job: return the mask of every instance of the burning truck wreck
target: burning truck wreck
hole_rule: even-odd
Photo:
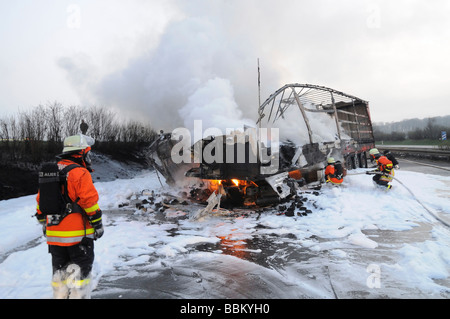
[[[310,191],[319,189],[324,181],[324,172],[327,157],[333,157],[342,162],[346,170],[367,166],[367,152],[374,147],[374,140],[368,102],[354,96],[325,87],[307,84],[287,84],[276,91],[259,107],[256,127],[247,127],[242,131],[229,132],[225,135],[212,135],[197,141],[190,146],[188,156],[184,155],[184,161],[178,160],[180,139],[174,132],[161,135],[150,148],[150,160],[157,171],[162,174],[169,185],[188,187],[183,196],[194,201],[207,204],[209,209],[214,206],[227,208],[236,207],[262,207],[278,204],[296,195],[298,190]]]

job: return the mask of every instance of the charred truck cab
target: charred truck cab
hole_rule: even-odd
[[[204,201],[213,193],[220,193],[222,197],[221,205],[227,206],[263,206],[277,203],[294,194],[299,187],[308,188],[319,188],[324,181],[324,171],[327,157],[332,157],[342,162],[346,170],[367,167],[368,151],[375,146],[368,102],[354,96],[325,87],[307,84],[287,84],[273,93],[258,109],[257,128],[248,128],[243,132],[224,136],[201,139],[192,146],[192,158],[214,145],[213,151],[216,161],[209,161],[202,158],[194,163],[174,164],[170,157],[170,150],[177,142],[168,134],[162,135],[151,148],[151,159],[157,170],[162,173],[169,184],[173,184],[184,176],[198,181],[201,187],[193,187],[189,195],[193,199]],[[274,143],[269,135],[262,137],[262,131],[277,129],[277,139]]]

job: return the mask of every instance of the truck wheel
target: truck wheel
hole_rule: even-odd
[[[360,167],[367,168],[368,168],[367,154],[368,153],[364,152],[360,154],[362,155],[362,166]]]
[[[345,159],[345,163],[346,167],[348,170],[355,169],[355,158],[354,154],[349,154]]]
[[[355,168],[361,168],[362,166],[361,157],[361,153],[355,153],[354,157],[355,161]]]

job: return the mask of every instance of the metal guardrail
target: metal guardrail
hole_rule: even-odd
[[[450,149],[442,149],[437,146],[410,146],[388,145],[377,145],[376,146],[380,151],[389,150],[396,153],[413,154],[425,156],[425,155],[439,157],[448,157],[450,160]]]

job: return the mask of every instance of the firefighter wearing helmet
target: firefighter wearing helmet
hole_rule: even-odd
[[[374,172],[373,180],[376,185],[386,189],[390,189],[393,187],[390,183],[395,175],[394,171],[394,167],[392,161],[385,156],[380,153],[377,148],[372,148],[369,152],[371,159],[376,162],[377,168]]]
[[[54,298],[89,298],[91,289],[90,280],[94,257],[94,241],[103,235],[102,212],[98,204],[99,196],[94,186],[90,172],[92,172],[90,155],[91,147],[95,142],[91,137],[80,134],[67,137],[64,141],[63,153],[58,155],[57,170],[66,172],[64,187],[60,187],[62,195],[66,197],[70,208],[60,214],[48,215],[42,211],[44,202],[50,199],[44,197],[44,186],[40,188],[37,197],[37,219],[42,223],[52,259],[53,276],[52,283]]]

